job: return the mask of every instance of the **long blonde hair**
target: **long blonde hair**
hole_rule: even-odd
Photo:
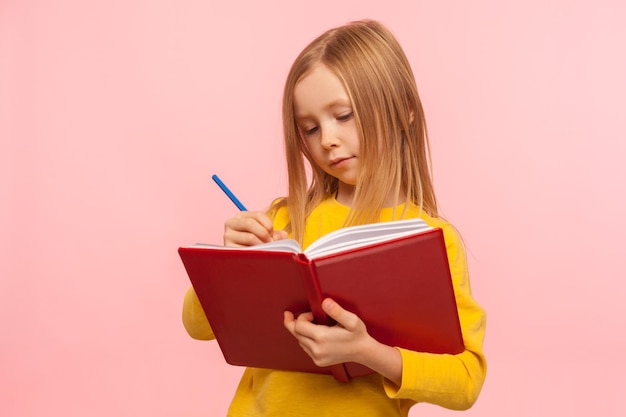
[[[320,202],[337,192],[338,180],[327,174],[315,164],[299,132],[294,113],[294,88],[318,64],[324,64],[342,81],[350,99],[360,139],[360,170],[351,211],[345,225],[362,224],[378,221],[386,200],[391,196],[396,205],[402,203],[413,204],[431,216],[437,217],[437,206],[430,170],[430,156],[425,118],[412,69],[401,47],[391,32],[377,21],[362,20],[329,30],[310,43],[295,60],[287,77],[283,98],[283,121],[289,182],[288,197],[276,201],[272,207],[273,211],[287,205],[289,216],[288,230],[296,240],[302,241],[306,218]],[[307,179],[307,167],[311,173],[311,183]],[[399,201],[400,196],[405,196],[407,200]]]

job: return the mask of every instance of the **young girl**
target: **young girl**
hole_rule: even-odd
[[[331,327],[314,324],[310,313],[295,316],[290,312],[284,312],[284,326],[318,366],[348,362],[362,363],[377,373],[354,379],[347,383],[337,382],[332,376],[262,369],[246,368],[229,410],[229,416],[407,416],[410,407],[419,402],[428,402],[452,409],[467,409],[476,401],[485,378],[486,364],[482,349],[485,326],[485,313],[472,297],[463,245],[453,227],[439,217],[430,172],[425,119],[410,64],[393,35],[380,22],[360,21],[327,31],[305,48],[291,68],[284,91],[283,118],[289,181],[289,196],[275,201],[267,212],[242,212],[225,222],[224,244],[234,246],[248,246],[292,236],[305,247],[323,235],[348,225],[420,217],[432,226],[443,229],[466,351],[456,355],[430,354],[387,346],[372,338],[361,319],[331,299],[324,300],[322,309],[338,323]],[[189,334],[196,339],[213,339],[213,333],[194,291],[190,288],[184,300],[183,321]],[[307,179],[307,164],[312,172],[310,184]]]

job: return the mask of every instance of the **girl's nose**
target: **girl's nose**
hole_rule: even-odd
[[[336,132],[331,128],[327,128],[322,130],[321,141],[321,146],[325,149],[330,149],[339,146],[340,141]]]

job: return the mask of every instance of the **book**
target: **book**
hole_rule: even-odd
[[[464,351],[464,347],[442,229],[430,227],[420,218],[346,227],[322,236],[303,251],[295,240],[286,239],[249,247],[227,247],[215,245],[199,244],[179,248],[178,252],[211,326],[226,362],[233,365],[333,375],[337,380],[346,382],[353,378],[370,374],[372,370],[358,363],[347,363],[319,368],[301,348],[296,340],[283,326],[283,314],[285,310],[298,314],[311,311],[317,324],[330,325],[334,324],[321,308],[323,298],[331,297],[344,308],[354,313],[363,320],[370,335],[384,344],[422,352],[456,354]]]

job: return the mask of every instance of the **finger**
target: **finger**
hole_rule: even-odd
[[[314,320],[314,316],[312,312],[308,312],[304,313],[300,313],[302,314],[298,315],[297,320],[311,322],[311,324]]]
[[[274,230],[272,234],[272,239],[275,240],[281,240],[286,239],[288,238],[288,234],[286,231],[282,230]]]
[[[307,317],[308,315],[305,313],[300,315],[296,319],[293,313],[289,311],[285,311],[283,315],[283,323],[286,329],[298,340],[301,345],[303,344],[306,345],[311,338],[307,335],[308,333],[306,323],[315,326],[311,323],[312,317],[312,313],[309,320]]]
[[[294,334],[300,339],[304,338],[311,339],[315,338],[319,331],[319,326],[313,323],[314,318],[312,312],[299,314],[294,323]]]
[[[261,224],[264,229],[270,232],[274,231],[273,230],[273,223],[272,221],[265,212],[259,211],[255,211],[251,212],[247,212],[252,217],[260,224]],[[239,213],[242,217],[246,212],[241,212]]]
[[[261,212],[241,212],[234,218],[233,227],[235,230],[251,234],[262,242],[268,242],[272,240],[271,235],[273,231],[273,224],[266,214]]]
[[[249,246],[272,241],[273,226],[271,221],[264,212],[240,212],[234,217],[225,221],[224,242],[225,246]]]
[[[244,247],[257,245],[271,241],[272,240],[260,237],[256,234],[249,232],[245,232],[233,230],[227,230],[224,234],[224,246],[237,247]]]
[[[322,307],[325,312],[340,325],[345,328],[349,330],[353,330],[357,328],[361,320],[354,314],[344,309],[336,302],[330,298],[325,298],[322,303]]]
[[[288,311],[284,311],[283,315],[283,319],[284,327],[294,336],[296,336],[295,329],[295,318],[292,312]]]

